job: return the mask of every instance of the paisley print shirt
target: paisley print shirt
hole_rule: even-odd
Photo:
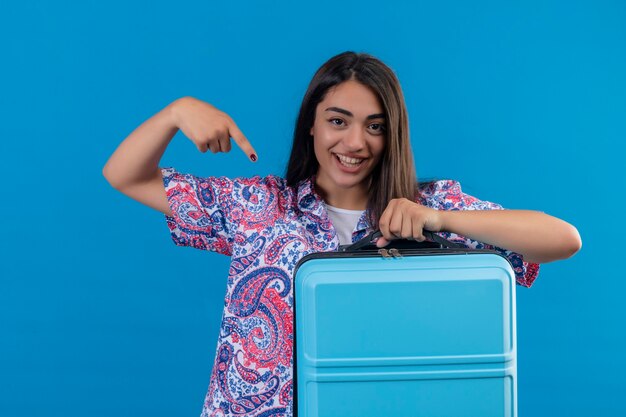
[[[292,272],[298,260],[309,253],[338,250],[339,242],[321,199],[315,191],[312,178],[300,183],[297,188],[287,187],[285,179],[275,176],[230,179],[225,177],[202,178],[180,173],[171,168],[163,168],[162,174],[168,200],[173,216],[165,216],[173,241],[178,245],[214,251],[231,257],[224,311],[213,370],[201,417],[231,416],[282,417],[292,416],[293,378],[293,317]],[[500,205],[480,200],[463,193],[458,182],[444,180],[422,185],[417,202],[437,210],[481,210],[502,209]],[[518,284],[529,287],[538,274],[539,265],[524,263],[521,255],[490,246],[450,233],[440,233],[446,238],[473,248],[492,248],[504,254],[513,266]],[[371,229],[364,212],[353,233],[353,242],[364,237]]]

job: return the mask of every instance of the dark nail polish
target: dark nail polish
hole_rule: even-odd
[[[250,157],[250,159],[254,162],[258,161],[257,160],[257,158],[256,154],[252,154]]]

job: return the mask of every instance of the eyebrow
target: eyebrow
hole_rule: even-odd
[[[324,110],[327,111],[332,111],[344,114],[350,117],[351,117],[355,116],[351,112],[345,109],[337,107],[330,107]],[[366,116],[366,120],[381,118],[385,118],[385,115],[382,113],[377,113],[379,114],[374,114]]]

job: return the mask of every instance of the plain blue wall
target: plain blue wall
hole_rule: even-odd
[[[585,242],[582,251],[570,260],[544,265],[533,289],[518,288],[519,408],[521,416],[595,416],[626,415],[624,374],[626,370],[623,293],[626,289],[621,243],[623,232],[626,120],[626,5],[623,1],[427,2],[295,2],[270,0],[263,2],[153,1],[3,2],[0,8],[0,160],[3,168],[0,291],[0,416],[199,416],[209,379],[223,303],[228,258],[172,245],[162,216],[112,190],[101,175],[102,166],[117,145],[140,123],[174,99],[188,94],[209,101],[230,114],[256,147],[260,161],[253,165],[236,149],[228,155],[200,154],[182,135],[176,136],[162,163],[201,175],[252,175],[284,172],[296,111],[311,76],[324,60],[346,49],[374,53],[395,69],[403,85],[410,114],[413,144],[419,176],[460,179],[466,192],[508,207],[541,210],[576,224]]]

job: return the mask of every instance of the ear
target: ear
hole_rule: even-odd
[[[309,131],[310,136],[313,136],[313,125],[310,129],[310,133]]]

